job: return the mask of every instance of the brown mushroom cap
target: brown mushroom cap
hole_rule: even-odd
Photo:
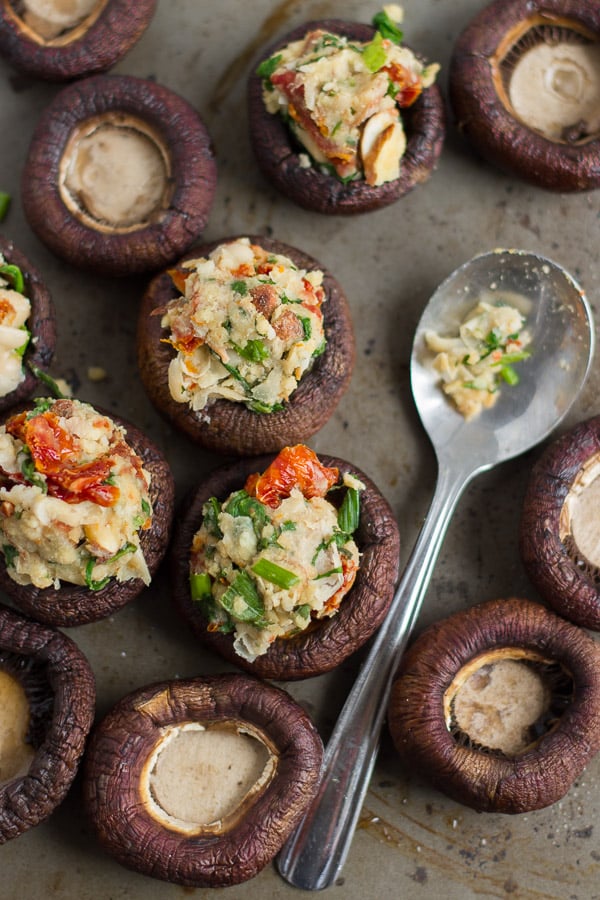
[[[84,802],[102,844],[122,864],[150,876],[186,886],[215,887],[239,883],[255,876],[278,852],[316,792],[322,756],[322,743],[308,716],[285,691],[244,675],[228,674],[162,683],[140,689],[121,700],[95,729],[86,756],[84,780]],[[173,728],[186,723],[197,723],[209,729],[223,727],[253,736],[267,748],[275,769],[248,799],[248,803],[226,822],[199,824],[190,834],[167,825],[140,791],[155,747]],[[201,792],[200,778],[195,775],[193,793]]]
[[[402,117],[407,139],[406,151],[401,161],[399,179],[376,186],[370,186],[362,179],[347,184],[313,167],[307,169],[301,165],[297,144],[280,116],[271,114],[266,110],[263,99],[262,77],[252,74],[248,86],[248,105],[250,138],[259,167],[267,180],[286,196],[302,207],[325,214],[355,214],[383,208],[399,199],[415,187],[429,179],[440,156],[445,135],[445,111],[440,88],[435,84],[425,90],[412,106],[402,110]],[[260,60],[267,59],[283,46],[302,37],[311,30],[319,28],[363,42],[370,42],[376,31],[369,25],[333,19],[308,22],[294,29],[262,52]]]
[[[56,342],[56,326],[55,311],[51,296],[38,271],[25,256],[17,249],[12,241],[0,235],[0,252],[7,263],[18,266],[24,276],[25,286],[25,294],[31,303],[31,313],[27,323],[32,338],[24,355],[24,379],[15,390],[0,398],[0,413],[25,400],[31,395],[39,384],[37,377],[33,374],[30,365],[46,371],[53,356]]]
[[[442,620],[427,628],[414,642],[402,660],[392,690],[388,714],[389,729],[404,764],[425,776],[437,788],[461,803],[481,811],[519,813],[548,806],[562,797],[600,747],[600,648],[585,632],[532,601],[510,598],[483,603]],[[488,656],[502,652],[507,658],[528,659],[558,665],[572,685],[572,696],[554,725],[520,753],[508,756],[500,752],[460,744],[449,730],[445,715],[445,695],[462,669],[479,660],[483,664]]]
[[[509,73],[512,59],[522,53],[536,36],[538,41],[547,34],[549,43],[560,41],[565,35],[596,44],[600,41],[600,8],[597,3],[577,0],[496,0],[478,13],[459,37],[454,48],[449,69],[449,96],[458,127],[481,155],[491,163],[541,187],[559,191],[580,191],[596,188],[600,183],[600,134],[581,134],[574,121],[572,130],[567,129],[563,140],[551,140],[518,118],[508,96],[503,68]]]
[[[19,585],[9,576],[3,557],[0,561],[0,587],[22,611],[39,621],[50,625],[69,627],[90,623],[107,617],[117,611],[136,598],[146,585],[137,577],[121,583],[115,577],[101,590],[93,591],[84,586],[62,582],[58,591],[51,587],[41,589],[33,585]],[[150,574],[154,576],[166,552],[170,537],[174,508],[175,487],[174,480],[168,461],[152,441],[135,426],[112,414],[103,413],[125,429],[127,443],[140,457],[144,467],[151,475],[149,493],[153,508],[152,523],[149,529],[140,532],[140,543]]]
[[[210,137],[196,110],[181,97],[165,87],[152,81],[125,75],[97,75],[63,88],[44,111],[34,132],[23,171],[21,184],[24,212],[34,232],[55,253],[73,265],[102,274],[123,276],[162,268],[182,255],[206,225],[216,188],[216,168]],[[154,147],[155,154],[164,162],[165,194],[153,213],[137,224],[124,226],[99,220],[84,210],[77,210],[77,197],[67,205],[65,183],[67,158],[79,139],[97,125],[128,129]]]
[[[168,385],[168,367],[174,352],[170,346],[160,340],[163,335],[160,315],[152,315],[153,311],[164,306],[177,292],[168,273],[158,274],[150,283],[141,304],[138,321],[138,365],[143,383],[153,403],[177,428],[207,449],[228,455],[252,455],[279,450],[284,446],[304,442],[327,422],[349,384],[355,359],[354,335],[348,303],[340,283],[311,256],[284,243],[260,236],[249,236],[251,241],[272,252],[289,256],[298,267],[309,270],[320,269],[324,272],[323,286],[327,297],[323,305],[324,326],[327,343],[325,351],[304,376],[282,410],[264,414],[253,412],[240,403],[218,400],[199,412],[172,399]],[[197,247],[185,255],[187,259],[205,255],[222,243],[236,238],[228,238]]]
[[[93,673],[85,657],[73,641],[60,632],[25,618],[0,604],[0,669],[22,684],[31,709],[30,739],[33,745],[34,755],[27,773],[14,779],[0,783],[0,843],[6,842],[46,819],[63,800],[77,772],[87,736],[93,723],[95,702],[95,685]]]
[[[138,0],[133,4],[125,0],[100,0],[90,14],[78,25],[55,38],[47,39],[36,33],[17,13],[18,5],[14,0],[0,0],[0,54],[15,68],[33,76],[52,81],[64,81],[90,75],[107,70],[126,54],[140,38],[150,23],[156,7],[156,0]]]
[[[340,605],[338,612],[330,618],[324,618],[293,637],[275,640],[266,653],[249,662],[235,652],[231,635],[207,630],[207,621],[191,598],[189,583],[189,565],[192,540],[202,521],[202,506],[212,495],[224,499],[232,492],[241,488],[250,474],[263,471],[272,460],[272,456],[245,460],[218,469],[203,482],[189,501],[188,507],[178,516],[171,554],[173,596],[178,607],[193,631],[201,640],[229,661],[263,678],[279,680],[297,680],[323,673],[333,669],[365,643],[382,623],[391,602],[398,571],[400,539],[397,525],[388,503],[371,480],[356,467],[339,458],[318,454],[322,465],[339,468],[341,474],[352,473],[366,485],[360,496],[360,525],[353,536],[361,555],[359,569],[353,586]]]
[[[567,501],[579,491],[581,477],[590,472],[590,465],[600,462],[600,417],[594,417],[579,424],[548,445],[533,467],[524,500],[520,526],[520,554],[529,577],[541,596],[560,614],[584,627],[600,631],[600,560],[588,560],[575,543],[571,527],[573,523],[565,519]],[[597,522],[597,507],[595,503],[594,518]],[[593,529],[593,523],[587,527]]]

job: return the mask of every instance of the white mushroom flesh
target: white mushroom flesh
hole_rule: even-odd
[[[569,129],[584,130],[586,135],[596,135],[600,130],[600,45],[562,42],[554,44],[543,43],[537,44],[521,56],[516,65],[509,84],[509,98],[515,113],[522,122],[551,140],[556,141],[561,140]]]
[[[22,5],[23,9],[22,14],[23,21],[35,32],[45,40],[51,40],[57,37],[63,32],[74,28],[93,12],[95,7],[99,4],[99,0],[23,0]]]
[[[537,672],[521,660],[507,658],[485,662],[466,679],[454,696],[453,711],[456,724],[472,741],[492,749],[497,749],[510,756],[520,753],[531,743],[530,728],[548,709],[551,696],[549,690]]]
[[[189,834],[207,830],[217,832],[225,829],[226,820],[236,814],[250,797],[270,781],[276,767],[276,758],[258,736],[241,727],[205,727],[199,723],[185,723],[167,730],[154,749],[145,766],[140,785],[143,799],[148,811],[167,829]]]
[[[559,533],[561,541],[571,535],[579,552],[588,562],[600,569],[600,522],[598,516],[600,505],[600,454],[590,458],[581,469],[570,490],[561,511]]]
[[[163,207],[168,183],[168,173],[161,150],[150,137],[128,124],[122,125],[105,122],[73,142],[72,151],[67,163],[64,186],[80,207],[94,219],[117,228],[145,224]]]
[[[0,785],[26,774],[34,756],[34,751],[31,745],[25,742],[29,725],[30,715],[30,709],[26,694],[21,684],[5,671],[0,669]]]

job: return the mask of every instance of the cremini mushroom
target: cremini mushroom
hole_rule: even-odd
[[[548,806],[563,797],[600,747],[600,647],[584,631],[535,602],[515,597],[482,603],[432,624],[414,641],[401,662],[392,689],[388,713],[389,730],[407,771],[414,770],[458,802],[481,811],[520,813]]]
[[[285,691],[245,675],[227,674],[164,682],[139,689],[121,700],[96,727],[87,752],[83,786],[85,806],[101,843],[122,864],[150,876],[188,887],[221,887],[249,880],[268,864],[281,847],[316,792],[322,756],[322,741],[307,715]]]
[[[0,267],[0,276],[6,282],[8,290],[13,290],[19,287],[19,272],[23,280],[23,294],[29,302],[31,308],[24,326],[31,335],[27,342],[22,359],[22,378],[15,388],[0,396],[0,412],[25,401],[34,391],[39,383],[36,370],[43,371],[47,369],[53,357],[56,341],[56,315],[51,295],[40,273],[12,241],[0,234],[0,259],[4,260],[4,276]]]
[[[51,250],[75,266],[110,275],[123,276],[158,269],[177,259],[204,229],[215,194],[216,168],[209,135],[197,112],[183,98],[156,82],[125,75],[97,75],[62,89],[46,109],[34,132],[22,176],[22,196],[25,213],[33,230]]]
[[[156,6],[156,0],[139,0],[134,4],[118,0],[0,0],[0,51],[6,60],[17,69],[30,75],[52,81],[66,81],[106,71],[119,61],[141,37],[152,19]]]
[[[548,445],[533,467],[524,500],[520,526],[520,550],[524,565],[532,582],[541,595],[557,612],[581,626],[600,631],[600,524],[598,518],[598,506],[600,495],[600,417],[594,417],[578,424]]]
[[[77,772],[84,750],[86,739],[93,722],[95,703],[95,685],[93,673],[85,657],[74,642],[59,631],[30,620],[0,604],[0,843],[6,842],[48,818],[65,797]]]
[[[307,164],[306,147],[299,144],[281,117],[268,112],[263,99],[263,77],[255,72],[248,81],[248,107],[250,138],[258,165],[265,178],[287,197],[302,207],[326,214],[356,214],[385,207],[430,178],[441,154],[445,133],[445,110],[439,87],[435,83],[424,89],[416,101],[401,111],[402,123],[392,123],[377,117],[368,128],[362,149],[366,176],[350,180],[341,180],[318,165]],[[310,31],[320,30],[367,44],[373,40],[377,30],[369,25],[335,19],[308,21],[282,37],[261,52],[260,61],[276,57],[282,47],[304,38]],[[398,167],[398,156],[403,153]]]
[[[172,589],[175,603],[197,637],[229,661],[260,677],[278,680],[296,680],[321,674],[334,668],[365,644],[384,618],[391,601],[398,570],[400,538],[397,525],[389,505],[374,483],[361,470],[338,458],[319,454],[318,459],[323,466],[338,468],[341,476],[347,473],[356,477],[366,486],[360,492],[360,510],[359,525],[353,536],[360,554],[360,562],[354,583],[342,600],[336,613],[328,618],[314,619],[304,631],[274,640],[265,653],[248,662],[235,651],[233,635],[208,628],[209,623],[198,603],[193,600],[190,588],[190,557],[193,539],[203,520],[203,505],[213,496],[223,500],[233,492],[242,489],[249,475],[264,471],[273,458],[269,456],[246,459],[217,469],[197,488],[178,517],[171,550]],[[334,491],[331,496],[340,495],[344,491]]]
[[[139,310],[137,340],[139,371],[148,395],[158,410],[186,435],[207,449],[229,455],[245,456],[275,451],[286,445],[304,441],[327,422],[349,385],[355,358],[354,335],[348,303],[342,285],[311,256],[282,242],[260,236],[249,236],[250,242],[271,253],[284,255],[298,267],[308,272],[319,270],[324,273],[322,285],[325,297],[322,304],[323,324],[326,342],[324,350],[302,376],[296,388],[282,407],[270,412],[258,412],[237,401],[226,399],[211,400],[204,409],[194,410],[190,404],[174,401],[169,385],[169,368],[176,351],[164,340],[168,336],[161,325],[161,314],[170,300],[178,295],[173,282],[173,272],[164,272],[154,277],[147,288]],[[228,238],[193,248],[185,258],[205,257],[220,246],[238,238]],[[185,259],[178,263],[176,270],[184,274]]]
[[[600,157],[600,10],[595,3],[582,4],[557,0],[496,0],[478,13],[461,34],[453,51],[449,76],[450,98],[458,127],[481,155],[495,165],[541,187],[559,191],[580,191],[595,188],[600,182],[598,161]]]

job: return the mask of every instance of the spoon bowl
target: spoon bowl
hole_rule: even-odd
[[[530,449],[546,437],[566,415],[585,382],[594,352],[594,334],[591,313],[583,292],[573,278],[557,264],[541,256],[518,250],[497,250],[476,257],[457,269],[434,293],[423,314],[416,331],[411,360],[411,381],[414,400],[438,458],[438,479],[429,512],[393,598],[392,604],[341,712],[326,749],[319,791],[308,812],[279,855],[278,871],[290,883],[307,890],[319,890],[334,883],[346,859],[377,754],[379,738],[393,677],[419,612],[449,521],[461,494],[475,475]],[[495,300],[520,308],[531,336],[531,356],[519,363],[519,385],[502,387],[495,405],[466,421],[445,396],[433,365],[434,354],[426,348],[424,335],[429,329],[443,335],[456,336],[460,323],[480,299]]]

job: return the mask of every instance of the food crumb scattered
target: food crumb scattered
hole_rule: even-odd
[[[87,372],[88,379],[93,382],[99,382],[105,380],[107,376],[107,372],[103,367],[99,366],[89,366]]]

